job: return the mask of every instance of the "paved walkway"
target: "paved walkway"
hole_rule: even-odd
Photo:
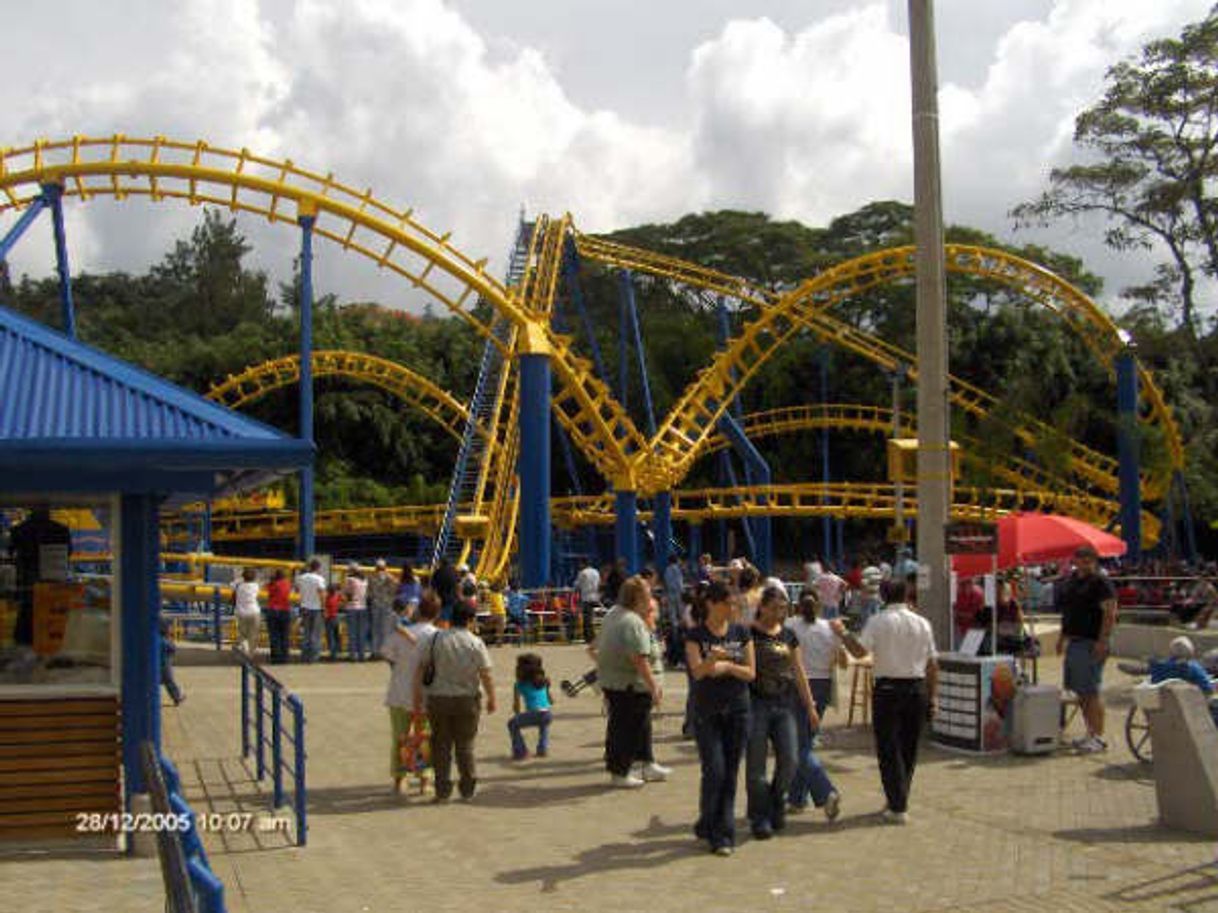
[[[1151,771],[1132,760],[1121,735],[1130,682],[1109,665],[1110,750],[1106,755],[976,759],[925,748],[906,827],[883,826],[876,813],[884,805],[867,729],[843,729],[841,715],[829,714],[830,746],[821,756],[843,795],[843,817],[832,826],[817,812],[791,818],[788,832],[764,844],[744,838],[734,858],[714,858],[689,834],[696,807],[698,768],[694,746],[679,737],[684,678],[671,674],[656,737],[658,758],[676,769],[672,781],[629,793],[607,790],[601,763],[603,728],[599,699],[590,692],[557,702],[550,758],[518,764],[510,762],[504,712],[484,718],[478,747],[481,787],[474,802],[432,807],[427,797],[391,795],[388,776],[388,719],[381,702],[387,669],[381,664],[278,667],[275,671],[305,701],[308,717],[311,840],[302,850],[277,833],[210,834],[206,844],[234,913],[486,910],[507,913],[626,911],[804,910],[1021,913],[1025,911],[1218,911],[1218,874],[1213,843],[1158,827]],[[261,811],[264,793],[240,761],[237,709],[238,670],[230,665],[187,665],[179,674],[190,700],[165,712],[165,748],[182,770],[188,796],[197,811]],[[0,862],[5,907],[64,910],[161,910],[155,862],[52,860]],[[554,681],[581,672],[587,664],[581,647],[541,647]],[[493,650],[502,700],[514,663],[514,649]],[[204,652],[186,658],[214,664],[228,659]]]

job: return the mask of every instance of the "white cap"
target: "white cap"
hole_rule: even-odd
[[[764,579],[763,584],[763,589],[775,588],[779,590],[785,595],[787,591],[785,585],[781,579],[775,576],[771,576]]]
[[[1184,659],[1193,657],[1195,653],[1195,649],[1193,643],[1188,637],[1180,636],[1172,640],[1169,647],[1169,652],[1172,657]]]
[[[387,569],[387,561],[383,558],[378,558],[375,563],[375,567],[379,570]]]

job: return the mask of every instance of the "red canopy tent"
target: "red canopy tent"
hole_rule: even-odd
[[[1126,545],[1120,538],[1097,528],[1083,521],[1064,515],[1014,512],[999,518],[996,523],[998,542],[997,568],[1002,569],[1030,563],[1055,561],[1071,557],[1077,548],[1084,545],[1091,545],[1101,557],[1115,557],[1125,553]],[[993,560],[992,555],[980,554],[953,555],[952,568],[962,577],[983,575],[992,572]]]

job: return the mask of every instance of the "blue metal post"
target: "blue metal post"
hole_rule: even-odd
[[[209,497],[205,503],[204,511],[202,517],[202,525],[200,546],[202,551],[211,552],[212,548],[212,501]]]
[[[124,495],[121,500],[121,593],[122,693],[122,750],[128,797],[133,793],[146,792],[139,750],[140,742],[149,739],[160,752],[160,655],[157,509],[153,497],[146,495]]]
[[[619,293],[630,322],[639,370],[649,432],[653,436],[656,432],[656,423],[644,349],[642,342],[641,331],[631,273],[629,270],[620,270],[619,275]]]
[[[293,738],[294,748],[294,805],[297,829],[297,845],[304,846],[307,841],[307,808],[306,769],[307,753],[305,745],[305,716],[303,704],[296,695],[290,695],[287,699],[294,716]]]
[[[61,308],[63,332],[71,338],[76,338],[76,326],[71,284],[71,278],[64,224],[62,204],[63,186],[55,183],[42,184],[43,194],[51,207]]]
[[[717,427],[730,441],[734,450],[742,456],[746,472],[746,480],[750,485],[755,481],[762,485],[769,485],[773,478],[768,463],[747,436],[738,421],[730,413],[726,413],[717,421]],[[745,523],[744,527],[754,563],[763,573],[768,573],[772,563],[772,524],[771,517],[755,517],[753,523]],[[765,496],[758,498],[759,504],[767,504]],[[733,476],[732,485],[736,484]],[[750,466],[754,472],[749,472]]]
[[[668,564],[671,550],[672,532],[671,511],[672,503],[671,492],[660,492],[653,497],[653,517],[652,526],[655,538],[654,549],[654,560],[657,574],[662,576]]]
[[[241,663],[241,702],[240,715],[241,719],[242,753],[242,758],[248,758],[250,754],[250,715],[249,711],[250,699],[250,687],[249,680],[251,674],[249,664]]]
[[[594,327],[586,305],[579,279],[579,259],[572,240],[568,237],[566,244],[563,268],[566,287],[571,300],[580,316],[593,358],[593,362],[598,376],[608,383],[608,377]]]
[[[300,438],[314,444],[314,398],[312,357],[314,296],[312,267],[313,263],[312,243],[315,218],[314,214],[301,214],[298,220],[302,231],[300,262],[301,283],[300,298],[300,351],[299,412]],[[298,515],[299,560],[308,561],[315,551],[314,510],[314,469],[311,465],[301,470]]]
[[[263,676],[255,674],[255,700],[254,704],[255,724],[255,735],[256,749],[255,753],[256,765],[256,777],[259,782],[265,777],[265,743],[264,720],[265,715],[264,708],[264,681]]]
[[[1138,430],[1137,426],[1138,392],[1137,364],[1132,352],[1127,349],[1116,357],[1118,416],[1118,451],[1119,511],[1122,535],[1127,548],[1126,557],[1135,562],[1141,558],[1141,501]]]
[[[820,372],[820,397],[822,405],[826,405],[828,401],[828,363],[829,359],[828,350],[822,347],[818,353],[818,357]],[[827,511],[822,518],[822,537],[824,548],[824,559],[827,565],[832,563],[833,551],[832,519]],[[827,426],[821,434],[822,480],[827,489],[830,482],[829,441],[829,434]],[[827,493],[822,496],[822,505],[827,504],[828,497]]]
[[[220,588],[217,586],[213,588],[212,610],[213,634],[214,645],[216,650],[222,649],[222,621],[221,617],[222,603],[221,599]]]
[[[637,492],[619,489],[615,493],[615,556],[626,559],[628,573],[635,574],[640,570],[639,551],[639,534],[637,516]]]
[[[272,728],[272,770],[273,792],[273,809],[279,809],[284,803],[283,772],[282,728],[282,706],[283,696],[278,688],[272,688],[271,724]]]
[[[519,412],[520,442],[518,465],[520,484],[520,511],[519,518],[521,581],[525,588],[542,588],[548,583],[551,566],[550,488],[551,482],[550,402],[552,377],[548,352],[538,352],[519,355],[520,387],[520,408]]]
[[[629,320],[627,309],[627,304],[624,298],[619,297],[619,383],[618,398],[623,410],[628,410],[629,352],[628,344]]]
[[[1173,483],[1178,489],[1181,499],[1181,520],[1183,524],[1185,557],[1191,563],[1197,562],[1198,556],[1196,538],[1193,516],[1191,512],[1191,506],[1186,483],[1182,472],[1178,470],[1173,473]]]
[[[699,522],[691,522],[689,525],[689,551],[687,565],[691,574],[696,574],[698,565],[702,552],[702,524]]]
[[[15,224],[0,241],[0,261],[5,260],[11,250],[21,238],[47,204],[47,200],[45,194],[34,198],[26,208]]]

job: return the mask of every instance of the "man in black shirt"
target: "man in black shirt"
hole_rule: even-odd
[[[1103,738],[1105,715],[1100,690],[1104,662],[1108,655],[1109,641],[1117,614],[1117,603],[1114,589],[1108,579],[1098,572],[1098,555],[1091,546],[1083,546],[1075,551],[1075,572],[1057,587],[1056,600],[1062,616],[1062,627],[1057,650],[1065,653],[1063,682],[1066,689],[1075,691],[1087,729],[1087,736],[1073,742],[1080,752],[1089,753],[1106,750],[1107,745]]]

